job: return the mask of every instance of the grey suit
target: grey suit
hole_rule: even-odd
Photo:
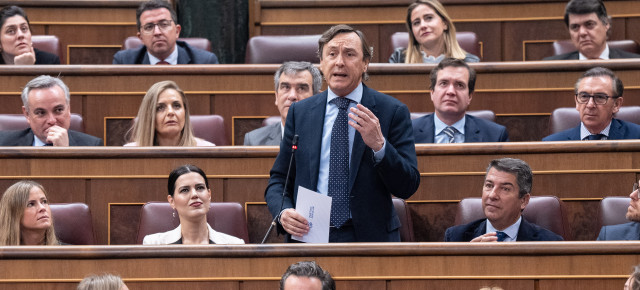
[[[30,127],[24,130],[8,131],[0,131],[0,146],[32,146],[34,139],[34,135]],[[67,133],[69,140],[69,146],[103,146],[103,142],[102,139],[83,133],[71,130],[68,130]]]
[[[630,222],[628,223],[615,225],[603,226],[598,236],[597,240],[640,240],[640,223],[636,222]]]
[[[282,134],[281,123],[280,122],[273,124],[253,130],[245,134],[244,141],[244,146],[279,146],[282,138]]]
[[[192,47],[183,41],[178,40],[176,41],[178,52],[178,64],[217,64],[219,63],[216,55],[210,52]],[[113,64],[150,64],[149,55],[148,57],[146,46],[140,46],[142,47],[131,49],[118,51],[114,56],[113,60]]]

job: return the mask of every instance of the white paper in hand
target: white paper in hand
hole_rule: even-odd
[[[292,239],[303,242],[310,243],[328,243],[329,239],[329,230],[332,198],[328,196],[313,191],[300,186],[298,190],[296,206],[296,211],[304,217],[309,222],[309,232],[305,235],[301,237],[297,236],[292,236]]]

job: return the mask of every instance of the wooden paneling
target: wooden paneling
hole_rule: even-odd
[[[615,289],[623,284],[631,266],[639,263],[640,242],[525,242],[517,243],[474,244],[468,243],[373,243],[296,245],[282,244],[259,245],[137,246],[124,246],[0,247],[0,289],[68,289],[88,274],[108,272],[120,274],[130,289],[257,289],[273,288],[289,265],[299,261],[314,260],[330,273],[341,289],[474,289],[487,285],[500,286],[509,289]]]
[[[60,75],[70,88],[72,96],[71,111],[83,115],[86,133],[104,138],[105,118],[132,117],[136,115],[143,96],[150,86],[156,82],[169,79],[177,82],[188,96],[191,114],[217,114],[223,116],[228,140],[242,139],[238,136],[250,128],[238,126],[244,131],[233,131],[233,117],[253,117],[278,115],[273,96],[273,75],[277,69],[278,65],[197,65],[164,67],[142,66],[41,66],[37,68],[5,66],[0,69],[0,82],[7,85],[0,87],[0,113],[21,113],[20,89],[37,74]],[[547,122],[549,114],[557,107],[573,107],[573,84],[584,71],[596,65],[607,66],[617,73],[625,85],[625,105],[640,105],[640,60],[613,60],[607,61],[580,62],[576,61],[479,63],[471,65],[479,72],[470,110],[492,110],[497,114],[498,122],[507,126],[513,141],[532,141],[539,140],[548,133]],[[365,82],[367,86],[395,97],[406,104],[412,112],[427,112],[435,110],[429,96],[429,73],[434,66],[425,64],[410,65],[371,64],[369,68],[370,80]]]

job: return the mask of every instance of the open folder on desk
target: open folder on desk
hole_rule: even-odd
[[[305,235],[300,237],[296,236],[292,236],[292,239],[303,242],[310,243],[328,243],[329,239],[329,230],[332,198],[300,186],[298,192],[296,206],[296,211],[304,217],[309,222],[309,232]]]

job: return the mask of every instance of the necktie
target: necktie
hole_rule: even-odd
[[[168,61],[163,60],[158,62],[157,61],[156,65],[168,65],[171,63],[166,62]]]
[[[328,192],[328,196],[332,197],[332,201],[330,222],[334,226],[339,228],[348,220],[349,214],[349,195],[348,191],[349,175],[349,149],[348,126],[348,118],[347,111],[350,101],[350,99],[339,97],[334,99],[330,102],[338,107],[339,111],[331,132],[330,161],[329,169]]]
[[[602,134],[594,134],[587,136],[587,140],[601,140],[604,135]]]
[[[503,242],[506,239],[507,235],[505,232],[500,231],[496,231],[496,232],[498,239],[497,241],[499,242]]]
[[[444,129],[443,130],[444,134],[448,136],[449,140],[449,143],[455,143],[455,138],[454,140],[455,132],[458,130],[451,126],[448,126]]]

